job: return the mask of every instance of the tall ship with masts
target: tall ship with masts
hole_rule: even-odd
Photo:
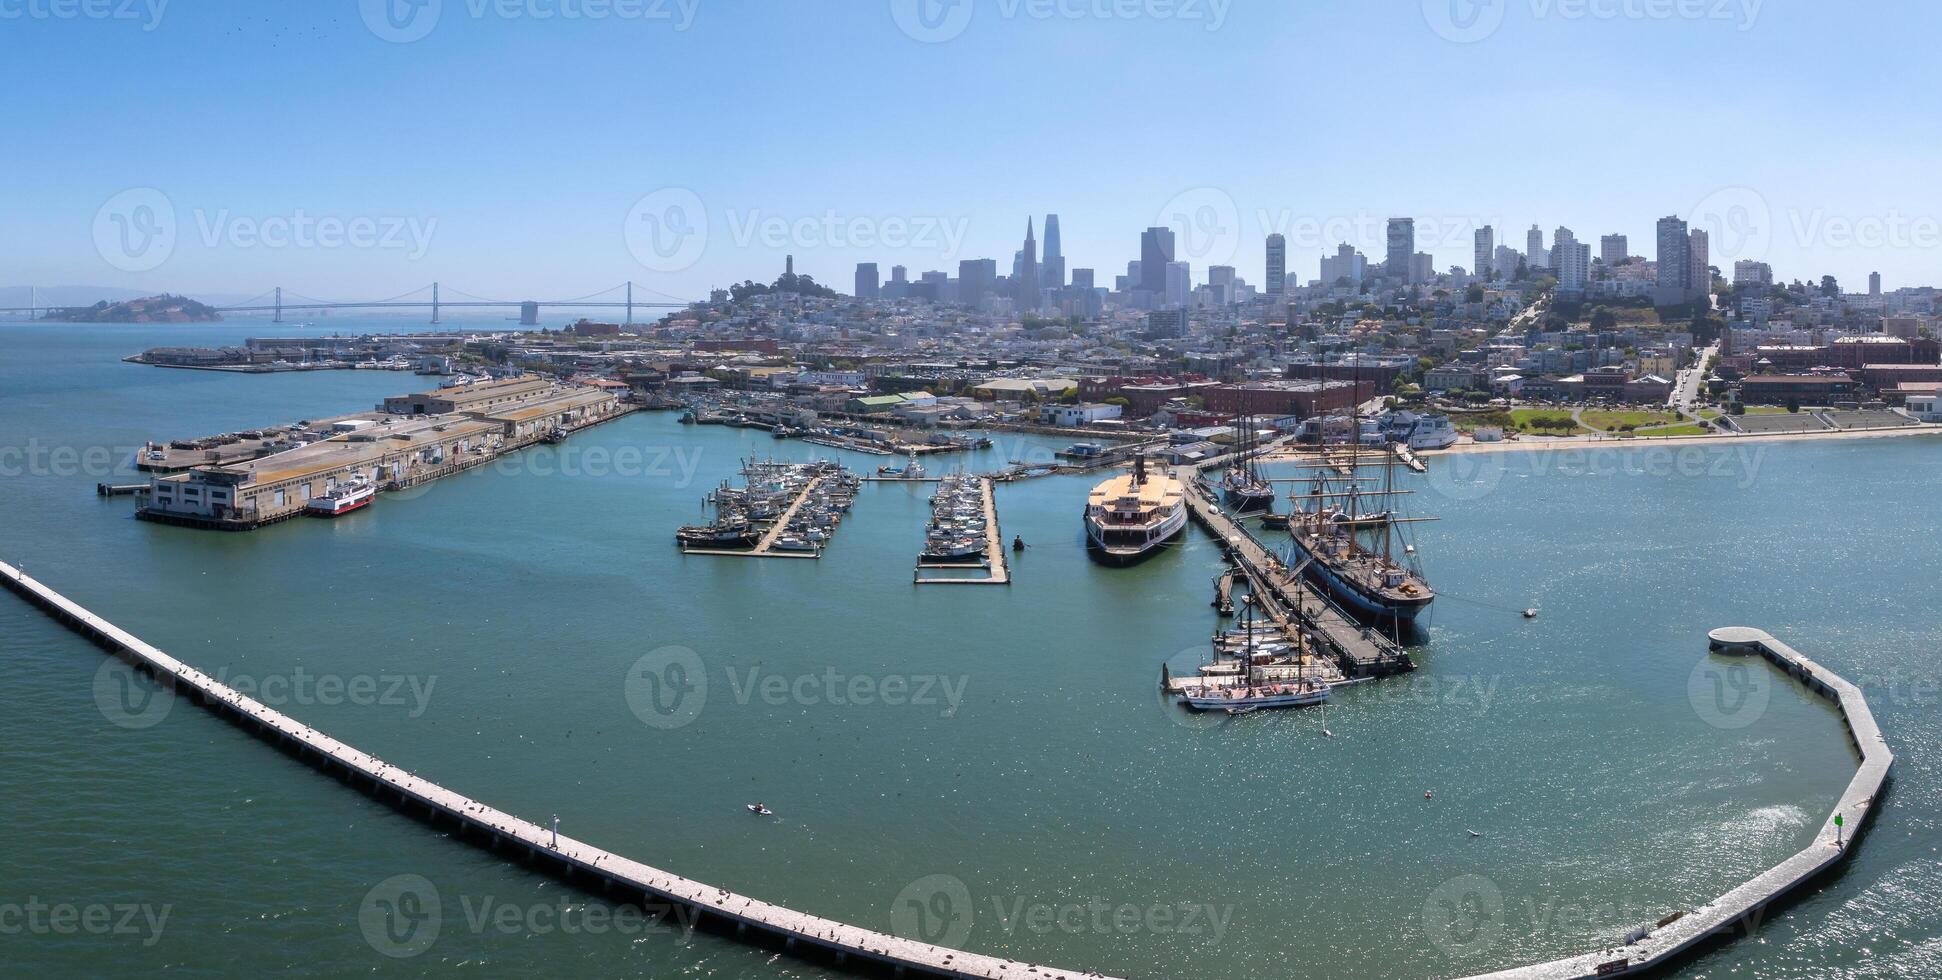
[[[1164,467],[1150,473],[1145,455],[1135,457],[1132,472],[1102,482],[1091,491],[1083,519],[1091,552],[1112,563],[1129,563],[1142,559],[1177,537],[1187,524],[1188,512],[1184,485]]]
[[[1270,509],[1276,495],[1273,486],[1262,475],[1255,460],[1259,447],[1257,427],[1251,417],[1243,415],[1236,420],[1233,450],[1237,457],[1236,463],[1228,467],[1220,480],[1220,487],[1225,504],[1238,514]]]
[[[1411,492],[1394,488],[1394,470],[1400,463],[1392,446],[1376,462],[1365,464],[1356,435],[1347,460],[1323,458],[1306,494],[1293,495],[1294,510],[1289,523],[1293,543],[1290,563],[1352,613],[1383,623],[1410,623],[1434,601],[1435,593],[1421,567],[1417,551],[1406,535],[1412,525],[1435,518],[1403,517],[1392,503]],[[1371,469],[1381,469],[1381,489],[1366,486]]]

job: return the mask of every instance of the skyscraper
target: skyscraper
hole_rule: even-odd
[[[1527,233],[1526,263],[1530,268],[1549,267],[1548,255],[1543,243],[1544,235],[1538,225],[1534,224]]]
[[[1872,272],[1869,277],[1869,295],[1874,296],[1880,296],[1882,293],[1882,278],[1880,272]]]
[[[1266,241],[1266,288],[1270,299],[1278,299],[1286,293],[1286,244],[1284,235],[1277,233],[1269,235]]]
[[[1175,253],[1175,232],[1169,227],[1150,227],[1142,235],[1139,289],[1157,296],[1165,296],[1167,284],[1167,268],[1173,261]]]
[[[969,307],[977,308],[997,283],[997,265],[995,259],[981,259],[961,260],[959,264],[959,277],[958,302]]]
[[[1482,281],[1489,282],[1493,277],[1493,264],[1495,249],[1494,228],[1489,225],[1484,225],[1475,232],[1474,241],[1474,274]]]
[[[1415,242],[1414,223],[1412,218],[1391,218],[1387,226],[1387,244],[1385,264],[1385,275],[1389,278],[1410,282],[1410,261],[1415,252]]]
[[[1689,228],[1685,221],[1675,216],[1669,216],[1659,220],[1657,224],[1657,284],[1663,295],[1662,301],[1670,301],[1672,291],[1685,291],[1691,287],[1691,269]]]
[[[1014,286],[1016,300],[1020,309],[1033,310],[1038,308],[1040,299],[1039,280],[1038,249],[1032,219],[1028,218],[1027,232]]]
[[[1055,214],[1047,214],[1045,221],[1045,231],[1043,255],[1040,277],[1041,285],[1047,288],[1061,288],[1066,285],[1066,262],[1062,252],[1059,216]]]
[[[1688,238],[1688,253],[1689,269],[1687,277],[1687,287],[1694,298],[1710,295],[1712,284],[1710,261],[1709,235],[1704,229],[1692,229]]]
[[[1186,262],[1169,262],[1165,268],[1165,301],[1168,306],[1186,307],[1189,303],[1192,290],[1191,265]]]
[[[1557,278],[1557,289],[1562,292],[1573,293],[1583,293],[1589,277],[1590,249],[1588,244],[1578,242],[1569,228],[1560,227],[1556,232],[1551,253],[1551,266]]]
[[[854,295],[861,300],[877,300],[880,296],[880,281],[878,265],[873,263],[860,263],[856,266]]]
[[[1606,235],[1601,238],[1601,259],[1607,267],[1615,266],[1622,262],[1629,257],[1629,243],[1626,235]]]

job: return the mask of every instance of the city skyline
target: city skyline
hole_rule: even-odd
[[[1302,280],[1340,240],[1377,257],[1388,217],[1410,216],[1438,272],[1467,261],[1476,224],[1492,224],[1505,242],[1533,223],[1649,242],[1657,216],[1713,217],[1714,264],[1757,257],[1786,279],[1834,275],[1847,285],[1880,271],[1888,288],[1934,282],[1942,251],[1942,192],[1904,178],[1933,154],[1932,138],[1839,77],[1841,66],[1866,65],[1917,86],[1928,71],[1916,43],[1942,24],[1942,11],[1908,10],[1905,29],[1884,37],[1807,3],[1769,0],[1751,23],[1598,21],[1515,11],[1490,36],[1458,44],[1414,6],[1228,10],[1219,28],[1164,19],[979,18],[938,44],[911,37],[883,6],[775,8],[765,17],[733,19],[702,6],[688,22],[541,21],[450,11],[427,36],[403,44],[378,36],[355,11],[169,6],[157,25],[26,19],[9,28],[30,39],[0,70],[0,79],[39,95],[9,110],[10,131],[36,134],[0,147],[0,163],[37,179],[5,217],[0,282],[252,295],[276,284],[326,297],[383,297],[436,280],[534,295],[571,295],[625,280],[687,299],[775,268],[792,252],[804,271],[841,289],[859,261],[940,270],[1016,248],[1016,215],[1059,213],[1065,266],[1113,273],[1128,257],[1125,240],[1182,208],[1235,229],[1180,249],[1196,269],[1231,263],[1248,282],[1266,282],[1261,242],[1280,231]],[[1540,92],[1520,150],[1470,112],[1423,112],[1411,124],[1426,153],[1317,152],[1356,145],[1363,124],[1316,111],[1264,120],[1236,94],[1288,85],[1276,47],[1300,37],[1317,73],[1356,74],[1370,42],[1382,43],[1396,71],[1359,76],[1378,105],[1434,90],[1440,79],[1506,68],[1533,45],[1583,69]],[[979,98],[1019,106],[1005,143],[1060,140],[1069,158],[1018,200],[988,177],[1016,148],[945,128],[920,139],[889,123],[858,126],[841,162],[807,154],[846,105],[872,99],[893,110],[954,96],[959,75],[979,78]],[[1128,162],[1115,73],[1132,78],[1157,62],[1201,65],[1152,93],[1154,119],[1232,103],[1259,135],[1182,140],[1160,169]],[[627,92],[637,81],[624,66],[645,49],[667,78],[708,77],[726,102],[804,91],[810,108],[766,121],[725,120],[673,99],[576,97],[587,89]],[[157,268],[131,270],[104,258],[97,238],[141,229],[108,207],[120,194],[154,189],[175,214],[173,254]],[[1751,132],[1778,132],[1819,115],[1839,122],[1840,139],[1789,142],[1787,153],[1727,140],[1706,114],[1667,115],[1662,106],[1725,87],[1762,96],[1739,103],[1734,117]],[[827,41],[860,44],[870,57],[808,82],[794,64],[745,65],[729,79],[710,71],[739,45],[786,42],[794,49]],[[703,247],[643,261],[627,230],[684,202],[707,234]],[[264,228],[315,218],[373,225],[363,245],[265,245]],[[161,100],[131,100],[158,44],[201,50]],[[144,152],[73,161],[68,149],[114,132],[198,134],[199,140],[147,140]],[[1694,146],[1674,170],[1608,152],[1601,141],[1649,136],[1656,144]],[[701,133],[736,152],[696,152],[686,134]],[[1079,52],[1102,52],[1113,67],[1103,76]],[[1808,78],[1783,67],[1801,61],[1828,67]],[[581,70],[563,80],[550,67],[569,57]],[[877,90],[878,76],[906,78],[893,95]],[[1536,171],[1515,165],[1518,152],[1550,162]],[[836,244],[864,230],[879,247]],[[1064,99],[1026,98],[1051,85]]]

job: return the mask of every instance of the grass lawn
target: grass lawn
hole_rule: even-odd
[[[1521,433],[1558,435],[1573,434],[1582,434],[1585,430],[1572,421],[1570,412],[1565,410],[1551,409],[1526,409],[1513,409],[1509,414],[1513,426]],[[1551,427],[1537,426],[1532,423],[1541,418],[1558,419],[1568,424]]]
[[[1687,425],[1661,429],[1656,429],[1646,433],[1639,433],[1640,437],[1679,436],[1692,436],[1712,434],[1715,430],[1697,425]]]
[[[1581,417],[1585,425],[1601,431],[1609,431],[1615,427],[1621,428],[1627,425],[1638,427],[1672,424],[1680,421],[1680,417],[1668,412],[1638,411],[1585,411]]]

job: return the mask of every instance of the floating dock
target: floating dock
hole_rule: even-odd
[[[99,617],[12,566],[0,562],[0,577],[6,587],[66,626],[169,687],[290,754],[427,823],[456,827],[458,839],[491,850],[509,852],[574,884],[613,893],[652,912],[679,908],[699,923],[747,942],[842,966],[873,965],[899,975],[975,980],[1104,980],[1099,974],[1062,970],[930,945],[791,910],[672,874],[553,831],[425,780],[293,719],[215,680]]]
[[[984,513],[986,544],[983,570],[975,565],[943,564],[918,564],[913,581],[919,585],[946,584],[975,585],[1009,585],[1011,581],[1003,537],[996,510],[993,478],[979,477]],[[925,576],[926,570],[937,572],[949,570],[968,571],[980,570],[987,573],[981,577],[947,577],[939,575]]]

